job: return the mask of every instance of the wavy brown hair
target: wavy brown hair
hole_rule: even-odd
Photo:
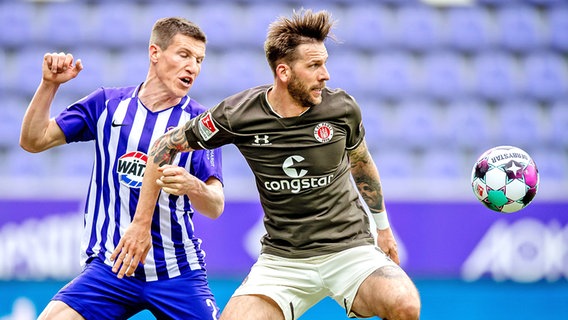
[[[302,9],[299,11],[294,11],[290,18],[281,16],[275,21],[269,25],[267,36],[264,47],[266,58],[274,74],[277,65],[281,62],[285,62],[291,65],[297,58],[297,47],[302,44],[317,42],[323,42],[328,37],[335,40],[334,35],[330,33],[335,23],[330,13],[324,10],[315,12],[309,9]]]

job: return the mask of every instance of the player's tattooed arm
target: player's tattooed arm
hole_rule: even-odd
[[[385,210],[383,193],[378,170],[368,150],[365,142],[363,141],[358,147],[348,152],[350,163],[352,176],[363,199],[372,212],[381,212]]]
[[[170,131],[166,134],[159,138],[154,144],[150,151],[150,155],[154,157],[154,162],[160,166],[167,164],[171,164],[178,152],[191,151],[186,137],[185,132],[189,123],[188,121],[184,126],[176,128]]]

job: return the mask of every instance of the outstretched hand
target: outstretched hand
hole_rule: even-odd
[[[117,273],[117,278],[123,278],[124,275],[128,276],[132,276],[140,263],[144,264],[148,253],[151,247],[151,236],[149,229],[133,221],[127,228],[125,232],[109,259],[114,262],[112,269],[113,272]]]
[[[397,244],[393,234],[391,228],[388,228],[383,230],[377,230],[378,234],[377,239],[377,243],[380,249],[396,263],[400,265],[400,262],[398,254]]]
[[[72,54],[60,52],[62,53],[46,53],[44,56],[42,68],[43,80],[61,84],[66,82],[76,77],[83,68],[82,61],[79,59],[75,62]]]

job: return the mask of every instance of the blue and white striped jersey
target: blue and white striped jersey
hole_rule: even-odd
[[[203,106],[186,96],[178,105],[159,112],[151,112],[137,98],[139,86],[118,88],[100,88],[68,107],[55,118],[65,135],[67,143],[94,140],[96,150],[92,175],[85,208],[84,229],[81,247],[81,262],[84,266],[88,260],[98,257],[108,265],[112,265],[109,258],[135,213],[148,152],[154,141],[170,129],[184,123],[205,110]],[[151,227],[152,245],[144,266],[140,265],[135,272],[135,277],[149,281],[172,278],[190,270],[205,269],[204,254],[200,246],[201,240],[195,236],[192,218],[194,212],[187,196],[176,196],[160,192]],[[221,149],[212,149],[178,154],[173,163],[186,168],[191,174],[204,181],[213,176],[222,181]]]

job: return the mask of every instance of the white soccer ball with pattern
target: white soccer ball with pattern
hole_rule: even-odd
[[[505,213],[510,213],[518,211],[526,207],[535,198],[539,184],[539,175],[537,167],[535,163],[528,153],[521,149],[513,146],[500,146],[488,150],[479,157],[472,169],[471,180],[473,191],[477,199],[489,208],[495,211]]]

